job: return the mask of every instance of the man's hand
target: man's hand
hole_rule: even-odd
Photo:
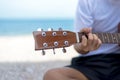
[[[92,51],[98,49],[102,43],[101,40],[95,34],[92,34],[92,31],[91,28],[83,28],[80,32],[83,32],[87,34],[87,37],[85,35],[82,36],[82,40],[81,43],[78,43],[74,45],[74,47],[75,49],[78,53],[85,54],[88,53],[89,51]],[[88,38],[87,38],[88,37]]]

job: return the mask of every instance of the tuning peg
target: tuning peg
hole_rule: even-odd
[[[42,51],[42,55],[45,55],[45,51],[43,49]]]
[[[55,51],[54,47],[53,49],[53,53],[56,54]]]
[[[62,28],[59,28],[59,31],[62,31]]]
[[[53,31],[53,28],[48,28],[48,31]]]
[[[43,29],[42,28],[38,28],[37,31],[43,31]]]
[[[62,53],[66,53],[67,52],[65,48],[63,47],[62,51],[64,52]]]

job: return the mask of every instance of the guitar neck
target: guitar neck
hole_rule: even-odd
[[[83,35],[87,35],[85,33],[81,33],[79,32],[76,34],[75,32],[67,31],[34,31],[33,33],[35,41],[35,50],[51,49],[57,48],[68,47],[71,45],[72,45],[78,42],[81,42],[81,39]],[[102,43],[115,44],[120,44],[120,33],[92,33],[95,34],[101,39]]]
[[[103,44],[104,43],[109,43],[116,44],[120,44],[120,33],[93,33],[95,34],[99,37]],[[78,32],[79,36],[79,39],[81,43],[81,39],[82,35],[85,35],[83,33]]]

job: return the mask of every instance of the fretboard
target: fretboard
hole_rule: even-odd
[[[116,44],[120,44],[120,33],[93,33],[95,34],[101,39],[102,43],[109,43]],[[84,33],[79,33],[80,42],[81,42],[81,38],[83,34]]]

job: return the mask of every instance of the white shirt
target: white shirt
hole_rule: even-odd
[[[77,9],[75,24],[75,31],[78,32],[83,28],[86,27],[92,27],[93,32],[107,32],[116,33],[118,29],[117,27],[119,22],[120,22],[120,0],[79,0],[79,3]],[[85,56],[97,54],[101,54],[116,53],[120,53],[120,46],[119,48],[118,44],[102,44],[100,48],[94,51],[92,51],[85,55]]]

